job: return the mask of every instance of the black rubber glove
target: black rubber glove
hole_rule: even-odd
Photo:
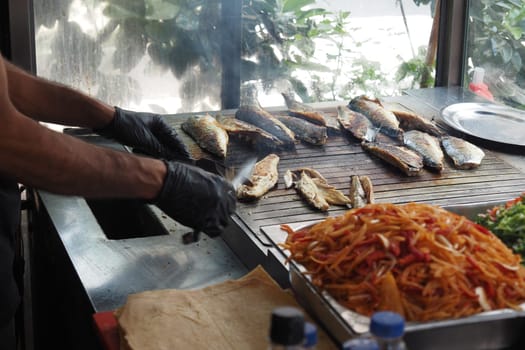
[[[128,146],[132,147],[137,151],[154,157],[163,158],[169,160],[190,160],[191,157],[183,142],[179,138],[177,132],[166,123],[160,115],[151,113],[138,112],[128,111],[115,107],[115,115],[111,122],[106,126],[100,129],[93,130],[103,136],[114,140]]]
[[[231,214],[235,211],[236,201],[233,187],[220,176],[207,172],[197,167],[177,162],[166,162],[167,168],[167,174],[160,193],[153,203],[175,220],[186,226],[190,227],[197,231],[201,231],[212,237],[221,234],[227,225]]]

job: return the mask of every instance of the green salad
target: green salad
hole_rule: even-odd
[[[505,205],[496,206],[481,215],[479,213],[475,221],[485,227],[495,234],[509,247],[516,253],[522,255],[522,263],[525,263],[525,192],[521,196],[509,201]]]

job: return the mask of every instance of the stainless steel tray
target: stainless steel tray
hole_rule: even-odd
[[[440,350],[444,349],[461,350],[483,350],[506,349],[516,344],[520,338],[522,330],[525,330],[525,311],[505,310],[496,310],[458,319],[422,323],[412,322],[407,323],[405,339],[409,349],[428,350]],[[358,314],[337,303],[328,293],[319,291],[303,273],[305,268],[293,262],[288,262],[291,286],[299,302],[324,325],[337,342],[341,343],[350,338],[367,333],[369,324],[369,318]],[[495,205],[502,204],[502,202],[487,202],[478,204],[445,207],[449,210],[472,219],[477,213],[481,213]],[[286,233],[280,229],[280,225],[276,225],[261,228],[264,232],[282,254],[287,258],[288,253],[279,247],[279,243],[283,243],[286,238]],[[292,223],[289,225],[295,229],[314,223],[315,221],[310,222]]]
[[[486,103],[457,103],[444,108],[441,112],[442,119],[451,127],[461,132],[487,140],[512,145],[525,146],[525,140],[523,136],[525,133],[525,111],[498,104]]]

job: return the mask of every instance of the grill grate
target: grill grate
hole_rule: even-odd
[[[421,202],[444,206],[464,204],[471,204],[505,200],[515,197],[525,190],[525,178],[520,171],[504,161],[491,151],[484,149],[486,155],[479,169],[459,170],[454,168],[448,158],[444,169],[440,174],[424,169],[420,175],[413,177],[406,176],[400,170],[365,152],[357,141],[344,134],[330,134],[327,144],[320,147],[299,143],[295,150],[277,152],[281,158],[279,165],[280,178],[276,187],[257,202],[249,203],[238,203],[237,214],[253,232],[259,232],[260,227],[278,224],[309,221],[342,214],[347,208],[333,205],[326,213],[320,212],[308,206],[299,196],[294,189],[285,189],[282,176],[286,170],[301,167],[310,167],[320,172],[330,184],[348,195],[350,186],[350,175],[367,175],[372,180],[376,202],[390,203]],[[226,167],[239,167],[245,160],[255,152],[239,142],[232,140],[229,147],[228,156],[224,161]],[[335,108],[324,109],[331,117],[335,117]],[[183,119],[179,118],[172,123],[178,128]],[[265,155],[258,155],[260,159]]]

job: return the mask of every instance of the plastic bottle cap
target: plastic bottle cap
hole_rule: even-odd
[[[306,322],[304,326],[304,339],[305,337],[304,346],[307,347],[311,347],[317,344],[318,340],[317,327],[313,324],[309,322]]]
[[[479,84],[483,83],[484,79],[485,70],[483,68],[479,67],[475,67],[473,73],[472,83],[475,84]]]
[[[343,343],[342,348],[344,350],[379,350],[379,346],[377,342],[373,339],[367,338],[354,338]]]
[[[272,311],[271,319],[270,336],[272,343],[283,345],[298,345],[303,343],[304,337],[304,316],[301,310],[293,307],[278,307]]]
[[[405,326],[404,318],[400,315],[398,313],[386,311],[377,312],[372,315],[370,326],[370,332],[377,337],[384,338],[397,338],[402,336],[404,332],[404,324]]]

